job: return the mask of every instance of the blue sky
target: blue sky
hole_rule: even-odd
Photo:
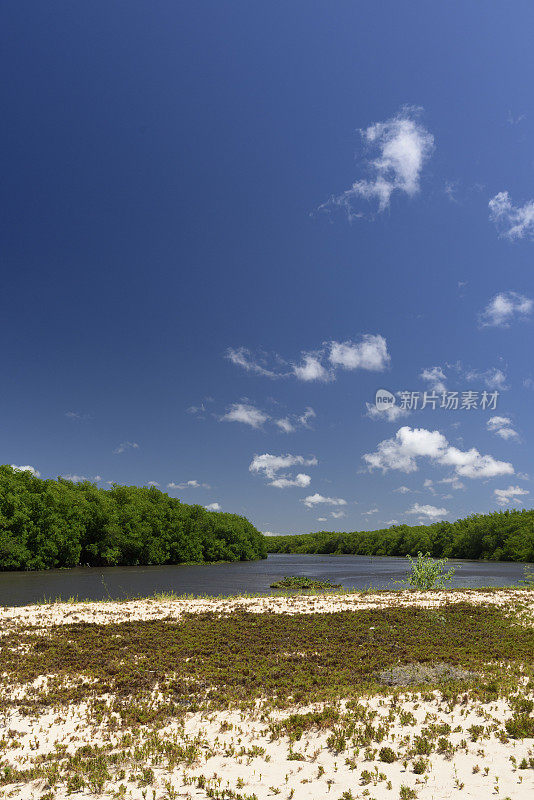
[[[99,2],[8,2],[0,10],[2,81],[2,387],[2,462],[31,467],[45,477],[84,476],[100,483],[155,483],[177,498],[247,515],[263,531],[357,530],[461,516],[500,508],[531,506],[534,375],[532,352],[534,309],[534,137],[532,4],[353,2]],[[402,409],[401,392],[437,392],[437,408]],[[442,392],[477,392],[478,408],[441,408]],[[394,411],[372,411],[379,388],[395,395]],[[496,409],[479,407],[483,392],[498,392]]]

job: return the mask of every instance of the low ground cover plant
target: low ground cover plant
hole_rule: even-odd
[[[327,579],[314,579],[304,576],[286,576],[281,579],[270,584],[270,588],[290,590],[333,590],[342,588],[340,584],[335,584]]]

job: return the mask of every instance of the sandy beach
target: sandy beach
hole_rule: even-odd
[[[311,614],[398,607],[438,607],[445,604],[469,602],[474,605],[489,604],[504,608],[522,606],[526,612],[534,613],[534,591],[527,589],[514,589],[492,590],[459,590],[444,592],[404,592],[400,591],[371,593],[360,592],[337,594],[241,597],[209,598],[145,599],[122,601],[72,602],[58,602],[12,607],[0,607],[0,626],[3,631],[23,625],[51,626],[87,622],[101,625],[136,620],[179,619],[185,614],[212,612],[225,614],[240,610],[258,614],[268,613],[287,614]]]
[[[101,677],[82,666],[78,674],[62,671],[61,663],[52,662],[48,674],[24,678],[3,671],[2,700],[2,797],[44,800],[111,797],[150,800],[215,797],[239,800],[262,800],[277,796],[289,800],[378,798],[436,800],[495,797],[526,800],[534,795],[534,727],[529,736],[516,736],[507,721],[532,716],[528,701],[533,697],[531,664],[506,682],[507,663],[500,664],[507,690],[457,688],[451,691],[433,686],[414,688],[399,685],[358,692],[351,698],[335,695],[319,702],[296,701],[291,695],[275,701],[259,687],[251,702],[223,700],[225,684],[204,688],[205,702],[179,699],[174,712],[159,717],[147,714],[177,700],[176,690],[160,679],[139,697],[134,687],[99,686],[95,696],[82,693]],[[151,600],[95,603],[63,603],[0,609],[4,647],[20,647],[19,661],[22,667],[34,636],[42,640],[67,635],[67,646],[74,647],[71,633],[97,630],[100,638],[121,636],[140,623],[146,631],[166,630],[186,619],[189,632],[195,620],[231,620],[239,614],[255,614],[256,626],[298,617],[302,625],[328,619],[354,622],[366,614],[415,614],[417,609],[428,610],[437,620],[442,613],[467,612],[471,620],[493,608],[516,617],[527,630],[532,627],[534,592],[529,590],[431,592],[252,598]],[[317,657],[318,651],[296,650],[287,631],[275,664],[287,657],[296,666]],[[198,650],[202,664],[208,642]]]

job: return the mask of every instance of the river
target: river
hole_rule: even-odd
[[[314,578],[326,578],[348,589],[385,588],[401,588],[393,582],[406,578],[409,565],[406,558],[384,557],[270,554],[267,559],[259,561],[191,566],[159,566],[79,568],[33,572],[0,572],[0,605],[7,606],[23,605],[45,600],[66,599],[72,597],[95,600],[150,596],[157,592],[190,593],[204,595],[228,595],[244,592],[260,594],[269,593],[272,582],[286,575],[296,575]],[[446,568],[455,567],[456,573],[451,585],[457,587],[479,587],[506,586],[516,584],[524,577],[524,564],[509,562],[450,561]]]

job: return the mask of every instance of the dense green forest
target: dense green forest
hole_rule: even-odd
[[[76,483],[65,479],[43,480],[33,476],[29,471],[15,471],[9,466],[0,466],[0,570],[35,570],[83,565],[91,566],[176,564],[186,562],[200,562],[250,560],[266,557],[265,537],[243,516],[219,512],[210,512],[197,505],[186,505],[155,488],[115,485],[107,491],[88,481]]]
[[[306,534],[268,537],[267,546],[270,553],[354,554],[361,555],[395,556],[416,555],[419,551],[428,552],[435,557],[532,562],[534,558],[534,510],[508,510],[484,515],[476,514],[455,522],[438,522],[428,525],[413,526],[397,525],[382,530],[344,533],[322,532]]]

